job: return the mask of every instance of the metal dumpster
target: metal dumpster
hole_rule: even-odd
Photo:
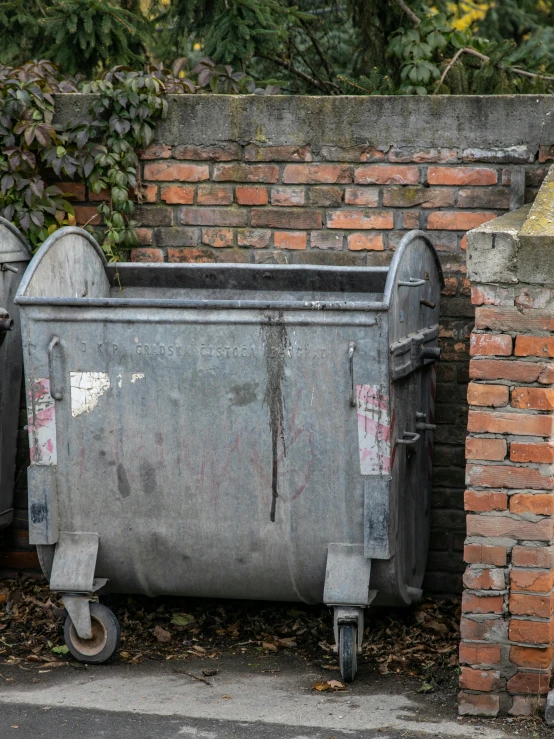
[[[0,529],[12,524],[16,451],[21,387],[23,375],[23,363],[19,317],[19,310],[14,307],[13,300],[23,274],[32,255],[28,243],[18,229],[0,216]]]
[[[408,604],[420,596],[428,543],[434,382],[442,274],[435,250],[421,231],[404,236],[388,268],[213,264],[108,264],[92,236],[77,228],[64,228],[52,235],[35,255],[15,298],[23,317],[31,454],[29,477],[30,533],[53,591],[62,592],[67,611],[66,640],[72,654],[83,661],[104,662],[118,646],[118,623],[109,610],[92,600],[99,589],[134,593],[323,602],[334,607],[336,638],[344,680],[353,680],[363,633],[363,609],[371,604]]]

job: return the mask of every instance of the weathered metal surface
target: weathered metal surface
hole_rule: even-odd
[[[441,275],[435,251],[421,231],[404,237],[388,269],[266,265],[147,264],[107,266],[101,251],[87,233],[75,228],[60,230],[43,245],[32,262],[18,293],[26,334],[25,363],[29,391],[50,379],[48,398],[56,408],[50,438],[57,438],[55,462],[40,447],[31,464],[51,464],[55,472],[60,532],[94,532],[100,537],[95,574],[107,578],[112,591],[218,597],[299,600],[311,603],[323,601],[328,550],[357,552],[358,583],[348,581],[351,592],[378,591],[375,602],[407,604],[421,585],[425,563],[429,520],[430,430],[416,430],[420,412],[429,416],[429,387],[432,362],[422,351],[437,346]],[[394,381],[390,347],[408,338],[409,371]],[[39,549],[48,575],[53,553],[43,545]],[[37,427],[38,406],[30,402],[31,428]]]
[[[0,217],[0,455],[0,529],[8,525],[13,521],[13,504],[17,435],[20,397],[23,369],[19,309],[14,306],[13,301],[18,286],[31,256],[31,252],[26,241],[20,232],[11,223]]]

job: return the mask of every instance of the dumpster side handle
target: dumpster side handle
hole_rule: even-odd
[[[56,346],[61,346],[59,337],[54,336],[50,342],[48,349],[48,362],[51,396],[56,400],[60,401],[64,397],[60,389],[58,389],[58,383],[56,379],[56,374],[54,368],[54,350]]]
[[[356,342],[351,341],[349,345],[348,355],[350,379],[351,390],[350,405],[355,408],[357,404],[356,391],[354,381],[354,354],[356,347]]]

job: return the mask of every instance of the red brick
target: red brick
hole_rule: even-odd
[[[509,693],[521,693],[537,695],[542,694],[546,694],[549,690],[550,674],[518,671],[513,677],[508,680],[507,685],[507,689]]]
[[[314,186],[309,189],[310,204],[313,206],[328,207],[338,207],[341,205],[343,192],[341,188],[328,186]]]
[[[62,192],[65,197],[73,197],[80,201],[86,201],[86,189],[84,184],[75,182],[61,182],[56,185]]]
[[[525,309],[509,306],[488,306],[476,307],[475,316],[475,326],[479,329],[489,329],[507,331],[530,331],[534,332],[543,331],[554,331],[554,317],[549,313],[533,309]]]
[[[369,207],[378,207],[379,193],[378,188],[362,187],[350,187],[345,189],[345,203],[349,205],[353,205]]]
[[[198,207],[182,207],[180,214],[180,221],[182,225],[221,226],[246,226],[247,222],[247,211],[242,209],[234,208]]]
[[[489,617],[483,620],[476,620],[462,615],[460,621],[460,628],[461,638],[465,640],[490,642],[495,644],[502,643],[506,640],[507,634],[507,625],[504,617]]]
[[[161,200],[170,204],[193,204],[194,200],[195,188],[192,186],[184,186],[175,185],[171,186],[166,186],[161,188]]]
[[[136,231],[137,237],[140,244],[145,246],[153,244],[153,233],[152,229],[146,228],[137,228]]]
[[[516,514],[529,512],[539,515],[554,515],[554,494],[528,493],[519,493],[510,496],[510,512]]]
[[[479,167],[465,167],[429,167],[427,178],[430,185],[476,185],[480,186],[497,184],[497,171],[491,168]]]
[[[502,613],[504,600],[503,595],[491,596],[479,596],[466,592],[464,592],[462,596],[462,612],[468,612],[476,614]]]
[[[516,489],[539,489],[549,490],[554,488],[554,477],[541,474],[540,470],[526,466],[504,465],[488,465],[468,464],[466,470],[466,480],[468,485],[479,487],[498,487]]]
[[[441,290],[441,294],[451,296],[455,296],[457,292],[458,288],[458,279],[455,277],[446,277],[444,280],[444,286]]]
[[[488,380],[499,379],[515,382],[536,382],[544,366],[543,364],[519,361],[471,359],[469,373],[471,379],[484,379]]]
[[[467,544],[464,548],[464,560],[466,563],[485,564],[490,564],[500,566],[506,565],[507,559],[507,551],[506,547],[502,546],[479,544]]]
[[[487,516],[476,514],[468,514],[466,518],[467,536],[500,537],[505,537],[522,540],[535,541],[550,541],[553,537],[554,528],[552,519],[544,519],[534,522],[522,520],[508,516]]]
[[[379,161],[383,161],[388,147],[380,147],[378,148],[364,144],[363,145],[348,147],[343,147],[324,145],[321,148],[321,155],[324,160],[329,161],[347,161],[356,162]]]
[[[197,201],[198,205],[231,205],[233,202],[233,192],[232,187],[223,185],[199,185],[197,192]]]
[[[500,687],[500,672],[493,670],[479,670],[463,666],[460,671],[460,687],[470,690],[489,692]]]
[[[147,162],[144,166],[144,179],[148,181],[172,181],[197,182],[209,179],[209,167],[206,165],[195,165],[176,162],[168,160],[163,161]]]
[[[504,590],[506,587],[506,579],[503,569],[486,569],[476,568],[473,566],[469,566],[464,573],[463,580],[464,587],[471,590]]]
[[[506,406],[509,398],[509,387],[502,385],[495,385],[472,382],[469,383],[467,397],[469,405],[499,407]]]
[[[510,577],[510,588],[512,592],[521,591],[539,593],[549,593],[554,586],[554,570],[550,570],[546,572],[539,570],[511,568]]]
[[[140,159],[145,160],[162,159],[166,159],[170,157],[172,148],[170,145],[160,144],[155,144],[148,147],[139,154]]]
[[[411,207],[417,205],[424,208],[439,208],[443,207],[454,206],[454,190],[443,188],[431,188],[423,186],[413,186],[409,187],[403,186],[390,186],[385,189],[383,193],[383,205],[389,207]]]
[[[513,296],[513,292],[508,288],[490,285],[471,286],[471,302],[475,305],[513,305],[514,301]]]
[[[183,160],[210,161],[231,161],[240,159],[242,154],[241,148],[239,144],[232,142],[227,142],[219,145],[205,146],[181,145],[174,148],[173,153],[173,158]]]
[[[305,192],[304,188],[288,187],[274,187],[271,191],[271,204],[278,206],[303,206],[305,203]]]
[[[493,439],[487,438],[467,437],[465,447],[466,459],[470,459],[496,461],[500,461],[505,458],[507,451],[507,442],[503,439]]]
[[[109,201],[111,196],[109,189],[103,189],[98,192],[93,192],[91,188],[88,196],[88,200],[92,202],[102,202]]]
[[[509,639],[513,642],[523,642],[533,644],[550,644],[554,639],[554,620],[542,621],[531,621],[527,620],[511,619],[509,623]]]
[[[538,161],[541,163],[548,161],[554,160],[554,146],[546,145],[539,145]]]
[[[246,164],[239,163],[235,164],[218,164],[214,166],[213,181],[229,181],[253,183],[277,183],[279,176],[279,169],[277,165],[265,164]]]
[[[509,609],[511,614],[516,615],[524,615],[543,618],[551,618],[554,612],[554,594],[544,595],[536,595],[511,593],[509,597]]]
[[[508,209],[510,202],[510,192],[509,188],[476,188],[460,189],[458,192],[457,207],[462,208],[479,208]]]
[[[74,206],[74,212],[77,225],[83,226],[86,225],[97,225],[101,223],[101,218],[96,207],[94,206]]]
[[[480,512],[496,510],[502,511],[507,509],[507,494],[495,491],[480,491],[466,490],[464,494],[464,506],[465,510]]]
[[[538,378],[538,382],[542,384],[554,384],[554,364],[545,364]]]
[[[543,411],[550,411],[554,409],[554,389],[540,388],[531,388],[517,387],[512,390],[511,401],[512,408],[531,409]]]
[[[154,248],[133,248],[131,251],[131,262],[163,262],[164,259],[162,250]]]
[[[517,545],[512,548],[512,563],[514,566],[525,567],[550,568],[554,567],[554,546],[540,547],[536,547]]]
[[[285,231],[281,232],[277,230],[274,234],[274,244],[276,248],[302,250],[307,248],[307,234],[303,232]]]
[[[381,163],[376,165],[365,165],[356,168],[354,174],[354,180],[356,184],[401,185],[413,185],[418,183],[420,179],[420,172],[418,166],[386,165]]]
[[[341,250],[343,245],[343,233],[336,231],[311,231],[311,244],[312,248]]]
[[[554,651],[552,647],[546,648],[516,646],[510,647],[510,661],[514,664],[520,667],[525,667],[535,669],[550,669],[554,656]]]
[[[521,336],[517,336],[515,346],[515,356],[521,356],[554,357],[554,337]]]
[[[484,693],[478,694],[461,691],[458,696],[458,713],[462,716],[466,715],[475,716],[496,717],[500,709],[500,697],[497,693],[496,695]]]
[[[252,144],[248,144],[245,149],[245,153],[244,157],[246,161],[270,162],[273,161],[289,161],[312,162],[312,157],[309,145],[299,146],[259,146]]]
[[[383,237],[381,234],[355,233],[350,233],[347,240],[349,250],[356,251],[362,250],[383,251],[384,247]]]
[[[268,202],[268,195],[267,188],[258,186],[236,186],[236,196],[238,204],[243,205],[266,205]]]
[[[512,352],[512,337],[504,334],[480,334],[472,333],[470,340],[470,354],[473,356],[477,355],[488,356],[493,355],[510,356]]]
[[[177,263],[208,263],[216,261],[209,249],[183,248],[168,248],[167,252],[168,258],[168,262]]]
[[[320,212],[315,210],[292,208],[262,208],[251,211],[251,225],[254,227],[263,227],[289,229],[318,229],[322,227],[322,216]]]
[[[237,242],[239,246],[245,247],[264,248],[270,245],[271,231],[263,229],[242,229],[237,231]]]
[[[459,662],[471,665],[495,665],[500,663],[501,657],[500,645],[491,645],[473,644],[461,642],[459,648]]]
[[[419,211],[415,210],[403,210],[402,213],[402,228],[407,229],[417,229],[419,226]]]
[[[353,210],[344,210],[330,211],[327,215],[327,227],[333,229],[392,229],[394,226],[393,212],[377,211],[373,213],[369,211],[351,209]]]
[[[343,184],[352,182],[352,169],[349,165],[337,164],[319,164],[288,165],[284,168],[283,177],[283,183],[288,184],[323,184],[327,183],[332,184]]]
[[[140,202],[153,203],[157,202],[158,190],[158,185],[141,185],[139,193],[135,195],[135,199]]]
[[[454,230],[467,231],[475,228],[497,217],[495,213],[481,212],[436,211],[429,214],[427,222],[427,228],[431,230]]]
[[[37,555],[35,551],[0,551],[0,569],[11,570],[41,570]]]
[[[228,247],[233,246],[233,230],[229,228],[204,228],[202,231],[202,243],[215,247]]]
[[[388,156],[389,161],[394,162],[414,162],[418,163],[439,162],[447,163],[457,161],[459,152],[455,149],[445,148],[422,148],[405,146],[407,147],[394,147],[389,151]]]
[[[140,205],[135,208],[134,214],[137,224],[140,226],[171,226],[173,222],[173,209],[168,207],[156,207],[148,205]]]

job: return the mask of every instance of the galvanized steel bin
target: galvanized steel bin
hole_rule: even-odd
[[[67,640],[74,655],[92,662],[106,659],[105,644],[97,656],[83,650],[91,633],[89,595],[102,585],[119,592],[322,602],[335,606],[335,625],[345,680],[354,678],[356,647],[363,633],[363,608],[370,604],[408,604],[420,596],[428,543],[434,384],[442,274],[435,250],[421,231],[403,237],[389,268],[211,264],[108,264],[90,234],[68,227],[50,237],[34,258],[17,295],[23,318],[31,448],[30,491],[30,533],[53,589],[70,594],[64,597],[75,628]],[[97,617],[105,634],[113,628]]]
[[[8,221],[0,216],[0,529],[12,523],[18,426],[23,370],[23,363],[19,311],[13,304],[14,297],[24,272],[32,255],[27,242],[19,230]]]

